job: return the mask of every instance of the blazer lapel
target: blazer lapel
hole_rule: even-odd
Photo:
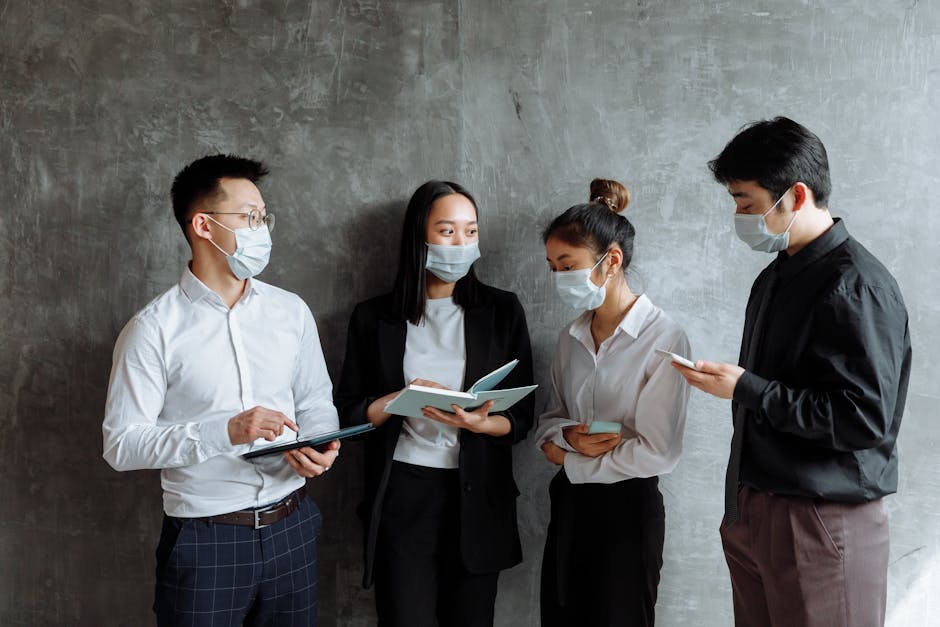
[[[403,388],[405,384],[403,370],[403,362],[406,340],[406,326],[404,322],[393,321],[382,319],[378,321],[378,333],[379,357],[382,373],[389,386],[395,389]]]
[[[492,342],[490,336],[494,327],[494,308],[490,306],[479,306],[466,309],[464,326],[466,362],[463,390],[494,368],[503,364],[491,365],[490,352]],[[407,330],[405,323],[381,318],[378,322],[378,337],[381,371],[389,386],[401,388],[407,383],[404,379],[403,366]]]
[[[500,364],[491,367],[490,352],[492,343],[490,335],[495,327],[494,320],[495,309],[490,306],[481,306],[468,309],[465,313],[465,338],[466,364],[463,388],[464,391],[474,382]]]

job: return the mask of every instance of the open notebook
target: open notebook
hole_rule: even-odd
[[[491,399],[494,403],[489,413],[497,413],[506,410],[535,389],[537,385],[506,389],[494,389],[518,363],[518,359],[512,361],[480,378],[465,392],[454,391],[415,385],[410,385],[386,405],[385,411],[390,414],[409,417],[423,418],[422,408],[428,406],[449,412],[453,411],[451,404],[467,410],[475,409]]]

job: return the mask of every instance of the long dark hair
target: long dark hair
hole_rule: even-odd
[[[462,185],[448,181],[431,180],[416,189],[409,202],[405,214],[400,247],[398,269],[393,288],[394,310],[401,319],[417,325],[423,318],[426,306],[426,264],[427,256],[426,233],[427,217],[434,202],[441,197],[459,193],[470,201],[479,217],[479,210],[473,197]],[[465,310],[477,304],[480,284],[471,265],[467,274],[456,282],[453,297],[456,304]]]

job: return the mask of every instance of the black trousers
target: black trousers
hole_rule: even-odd
[[[498,572],[480,574],[470,573],[463,566],[460,551],[460,500],[458,471],[417,466],[395,461],[393,465],[383,504],[375,555],[375,590],[379,627],[489,627],[493,625]]]
[[[662,496],[658,488],[658,478],[631,479],[612,484],[571,484],[562,468],[550,484],[551,516],[544,553],[541,580],[541,614],[543,627],[563,627],[652,626],[661,567],[664,535],[664,512]]]

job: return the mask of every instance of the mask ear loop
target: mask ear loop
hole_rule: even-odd
[[[773,205],[772,205],[768,211],[761,215],[761,218],[765,218],[783,199],[790,190],[789,187]],[[798,216],[798,212],[794,210],[793,215],[786,228],[780,235],[789,233],[790,229],[795,221],[796,217]],[[765,232],[766,230],[766,220],[765,222]]]
[[[761,214],[761,217],[766,217],[772,210],[778,206],[785,196],[789,189],[789,187],[764,214]]]
[[[788,234],[792,226],[799,214],[799,210],[795,210],[797,211],[793,211],[793,216],[790,221],[785,230],[783,233]],[[782,196],[781,199],[782,201]]]
[[[228,230],[234,234],[235,232],[234,230],[222,224],[210,216],[205,214],[202,214],[208,219],[225,229]],[[215,243],[213,239],[208,239],[210,243],[227,257],[231,257],[235,253],[229,254],[217,244]],[[237,249],[237,241],[236,243],[236,251]]]
[[[590,276],[593,272],[604,260],[608,256],[610,251],[608,250],[594,265],[591,269],[591,273],[589,274],[589,282],[590,280]],[[605,277],[605,281],[597,288],[599,289],[605,287],[607,283],[611,278],[611,274],[609,274]]]
[[[608,255],[610,251],[608,251],[592,266],[591,270],[592,274],[595,269],[599,266]]]
[[[788,234],[792,226],[792,225],[795,221],[796,217],[798,217],[799,213],[795,211],[793,216],[790,221],[787,227],[783,233]]]

